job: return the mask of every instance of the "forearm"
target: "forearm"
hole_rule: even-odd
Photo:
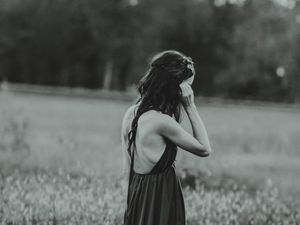
[[[188,106],[185,109],[190,121],[192,128],[193,132],[193,136],[204,146],[207,151],[207,152],[211,153],[212,151],[209,140],[207,132],[204,124],[199,114],[196,106],[194,105],[196,104],[192,104]]]
[[[122,145],[123,159],[123,163],[121,177],[121,183],[123,195],[127,198],[128,186],[129,177],[130,163],[129,155],[128,155],[125,142],[123,142]]]
[[[126,199],[127,199],[128,189],[129,175],[129,171],[126,165],[124,169],[124,167],[123,165],[123,170],[121,176],[121,186],[122,194],[125,198]]]

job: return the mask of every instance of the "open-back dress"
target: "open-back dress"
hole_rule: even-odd
[[[162,155],[150,172],[145,174],[136,173],[133,168],[134,160],[131,160],[130,175],[128,186],[127,201],[127,206],[124,217],[124,225],[186,225],[185,216],[185,208],[181,184],[178,176],[175,170],[175,160],[177,153],[177,146],[165,137],[166,142],[166,146]],[[134,150],[133,155],[132,159],[134,159]]]

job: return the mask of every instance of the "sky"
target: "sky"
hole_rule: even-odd
[[[272,0],[272,1],[281,6],[284,7],[291,9],[293,9],[295,6],[297,1],[300,1],[298,0]],[[244,0],[214,0],[214,4],[217,6],[221,6],[225,4],[227,2],[234,4],[242,4],[246,1]],[[134,6],[138,4],[140,2],[138,1],[143,1],[141,0],[129,0],[130,5]],[[200,2],[204,0],[198,0]]]

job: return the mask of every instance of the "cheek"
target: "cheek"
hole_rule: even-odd
[[[192,85],[192,84],[194,80],[194,74],[193,76],[188,78],[187,80],[186,78],[186,82],[190,85]]]

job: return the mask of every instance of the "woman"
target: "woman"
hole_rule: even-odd
[[[128,181],[127,204],[124,217],[124,225],[185,225],[185,208],[181,184],[175,170],[175,160],[177,152],[177,146],[199,157],[206,157],[212,152],[206,130],[195,106],[193,92],[191,87],[195,74],[192,59],[179,52],[173,50],[169,50],[158,54],[153,57],[149,71],[141,80],[138,87],[140,93],[140,97],[135,104],[128,109],[123,119],[122,126],[122,143],[126,168],[126,172],[129,176]],[[185,131],[180,125],[181,119],[181,106],[185,110],[190,120],[193,131],[193,136]]]

